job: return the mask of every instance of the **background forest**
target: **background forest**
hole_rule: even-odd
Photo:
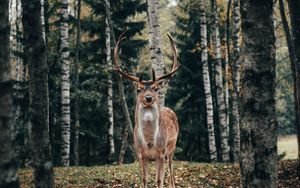
[[[126,38],[119,49],[121,69],[136,75],[142,74],[144,79],[151,79],[151,68],[155,68],[150,50],[152,42],[150,28],[154,26],[149,23],[148,1],[141,0],[41,0],[41,17],[43,38],[45,42],[47,69],[43,69],[48,76],[49,108],[49,130],[44,130],[49,138],[51,156],[48,156],[55,166],[93,166],[98,165],[131,163],[136,161],[133,143],[134,111],[137,92],[135,86],[114,72],[113,50],[119,36],[123,33]],[[170,81],[166,84],[162,91],[165,95],[164,104],[175,111],[178,118],[180,130],[175,151],[174,160],[199,162],[237,162],[239,158],[241,115],[240,111],[241,81],[243,76],[244,45],[241,30],[240,0],[217,0],[205,1],[183,0],[158,0],[158,7],[160,47],[162,54],[158,68],[165,73],[171,70],[173,57],[167,33],[171,35],[175,42],[181,67]],[[14,128],[13,142],[18,168],[33,167],[34,146],[30,141],[38,135],[32,135],[32,126],[30,112],[30,84],[29,61],[33,58],[26,55],[26,22],[24,16],[25,0],[9,0],[10,47],[10,62],[13,79],[13,111],[12,116]],[[278,135],[297,135],[297,120],[295,111],[293,69],[289,37],[291,25],[290,12],[287,1],[277,0],[274,6],[274,23],[276,39],[276,105],[277,131]],[[207,50],[207,61],[203,55]],[[206,30],[203,36],[204,25]]]
[[[78,105],[78,113],[80,122],[79,135],[79,165],[92,165],[108,163],[109,147],[108,137],[109,117],[107,105],[108,76],[112,75],[114,127],[114,134],[115,152],[110,162],[117,161],[121,150],[126,122],[116,74],[111,74],[111,69],[106,61],[105,42],[105,4],[101,1],[82,1],[80,24],[81,32],[80,43],[77,47],[76,39],[77,35],[77,2],[70,2],[69,13],[70,85],[70,110],[71,119],[70,162],[74,165],[75,117],[75,105]],[[160,1],[160,13],[162,48],[167,68],[169,71],[172,57],[166,33],[170,33],[175,39],[179,53],[179,60],[182,66],[179,71],[170,82],[166,97],[166,104],[177,112],[181,129],[175,157],[179,160],[209,161],[206,121],[206,114],[202,67],[200,62],[200,36],[199,3],[192,1],[184,1],[177,3],[166,1]],[[130,72],[139,73],[143,72],[146,78],[150,78],[150,63],[147,43],[148,37],[146,5],[144,1],[113,1],[111,5],[112,17],[115,36],[119,36],[124,30],[127,38],[122,45],[122,66]],[[59,31],[59,2],[55,1],[45,2],[45,31],[48,51],[50,118],[49,126],[52,155],[55,165],[60,165],[61,126],[62,122],[61,103],[61,80],[62,68],[59,59],[59,45],[61,41]],[[28,82],[26,74],[26,60],[23,55],[21,13],[20,2],[16,2],[15,17],[11,36],[12,44],[12,59],[15,69],[13,69],[16,80],[14,96],[16,129],[16,142],[19,165],[23,167],[31,164],[30,153],[28,111],[29,98],[28,93]],[[279,134],[296,134],[292,76],[289,61],[287,45],[278,9],[276,13],[278,39],[277,44],[277,100],[277,109],[279,129]],[[130,82],[124,81],[124,91],[131,119],[134,120],[135,91],[134,87]],[[225,39],[227,2],[220,1],[218,5],[220,9],[220,34],[222,41],[222,49],[226,44]],[[129,145],[126,149],[124,161],[130,162],[134,161],[133,150],[129,138]],[[208,65],[211,75],[215,74],[213,49],[209,49]],[[211,4],[207,2],[208,35],[211,35],[212,25]],[[214,105],[216,104],[216,92],[214,76],[211,76]],[[230,21],[229,32],[231,39],[233,23]],[[233,127],[229,109],[229,127]],[[225,55],[223,49],[222,62],[225,67]],[[232,90],[232,82],[229,77],[229,90]],[[220,141],[216,140],[218,151],[220,150]],[[77,96],[79,104],[74,104]],[[213,120],[218,121],[218,117],[215,115]],[[218,114],[216,106],[213,113]],[[216,126],[216,135],[220,131]],[[75,84],[78,75],[78,85]],[[229,40],[230,48],[233,44]],[[233,143],[231,138],[228,143]],[[76,58],[78,49],[78,60]]]

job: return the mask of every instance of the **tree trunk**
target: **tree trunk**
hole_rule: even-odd
[[[229,129],[230,122],[230,118],[229,114],[230,110],[229,99],[230,98],[229,91],[229,70],[230,52],[230,48],[229,44],[230,44],[229,40],[230,36],[230,13],[232,2],[232,0],[229,0],[227,6],[226,20],[224,38],[224,46],[223,50],[225,67],[225,72],[224,79],[225,85],[224,83],[225,89],[224,87],[225,93],[225,99],[226,117],[226,125],[228,128]],[[230,137],[230,134],[229,135]]]
[[[215,65],[216,72],[215,79],[216,81],[217,97],[218,117],[220,129],[220,132],[222,160],[226,162],[230,160],[229,155],[229,146],[228,142],[229,132],[229,128],[227,125],[225,100],[223,82],[222,68],[221,49],[221,45],[219,29],[219,9],[216,0],[212,0],[213,8],[212,6],[213,16],[213,32],[215,43],[215,50],[216,50],[215,54],[216,58],[215,59],[216,64]]]
[[[45,26],[45,2],[44,1],[46,0],[41,0],[41,20],[42,24],[41,22],[42,26],[42,35],[45,43],[46,43],[46,39]]]
[[[25,39],[25,50],[27,59],[29,66],[29,70],[30,80],[29,84],[30,102],[29,108],[31,128],[31,134],[33,153],[33,160],[35,183],[35,187],[54,187],[53,168],[51,157],[51,151],[49,139],[49,104],[48,81],[48,72],[46,50],[45,42],[43,39],[41,20],[41,4],[40,0],[22,0],[24,33]]]
[[[79,75],[78,71],[79,51],[80,47],[81,25],[80,17],[81,13],[81,0],[77,0],[77,29],[76,44],[76,48],[75,67],[75,114],[74,116],[75,120],[75,124],[74,128],[75,128],[74,148],[74,162],[77,167],[79,164],[79,134],[80,128],[79,109]]]
[[[109,151],[108,155],[108,159],[111,163],[114,154],[115,154],[114,134],[114,123],[113,112],[114,114],[113,107],[113,91],[112,72],[109,70],[112,70],[111,50],[111,33],[108,16],[109,18],[110,16],[110,0],[105,0],[105,6],[107,15],[106,16],[105,28],[106,36],[105,34],[106,48],[106,59],[108,74],[107,94],[107,98],[108,118],[108,147]]]
[[[133,135],[133,127],[132,122],[130,118],[130,114],[128,108],[124,90],[124,87],[122,79],[120,75],[117,75],[117,79],[119,91],[119,95],[121,98],[122,104],[122,108],[126,121],[124,131],[125,131],[122,139],[122,144],[120,153],[118,159],[118,164],[122,164],[123,162],[122,156],[123,151],[121,150],[124,150],[124,155],[125,153],[125,151],[128,145],[128,142],[127,142],[129,134],[126,135],[126,131],[125,130],[128,129],[129,127],[130,133],[130,135]],[[108,21],[108,24],[110,28],[111,34],[111,42],[112,46],[110,47],[115,47],[116,43],[116,38],[114,34],[113,23],[110,16],[107,17]],[[107,8],[106,11],[106,15],[110,15],[110,13]],[[123,139],[125,139],[124,143],[123,140]],[[128,126],[128,128],[126,127]]]
[[[233,161],[235,162],[239,160],[240,144],[240,120],[239,103],[240,71],[240,62],[239,58],[240,54],[240,48],[239,44],[240,40],[240,11],[239,0],[234,0],[233,5],[233,51],[232,72],[232,80],[233,84],[232,99],[232,127],[233,133],[232,131],[233,141]]]
[[[0,58],[0,92],[1,90],[0,99],[0,141],[1,145],[0,160],[0,187],[7,188],[12,188],[19,187],[19,183],[18,178],[16,174],[15,156],[12,143],[13,128],[12,119],[12,101],[11,94],[12,88],[11,81],[12,81],[9,61],[10,57],[9,48],[10,35],[9,18],[9,0],[5,0],[0,2]]]
[[[295,51],[296,60],[295,69],[296,74],[297,94],[297,110],[296,112],[298,117],[300,117],[300,68],[300,1],[298,0],[288,0],[291,22],[292,29],[293,43]],[[300,121],[298,121],[296,127],[297,131],[298,147],[298,175],[300,178]]]
[[[10,30],[10,51],[11,61],[16,61],[16,58],[15,53],[17,44],[16,43],[16,29],[17,11],[17,0],[10,0],[9,10],[10,10],[9,14]]]
[[[69,50],[69,44],[68,39],[69,41],[68,30],[69,32],[68,25],[68,0],[63,0],[61,5],[61,9],[60,32],[61,41],[60,46],[60,56],[62,67],[62,93],[61,97],[62,97],[61,103],[62,107],[62,129],[61,134],[62,132],[61,149],[61,165],[65,166],[65,167],[69,166],[70,154],[70,73]]]
[[[203,70],[203,74],[204,86],[206,101],[206,108],[207,124],[208,134],[209,152],[210,160],[212,161],[216,161],[217,159],[215,136],[213,117],[213,106],[211,88],[209,71],[208,64],[208,60],[207,39],[207,26],[205,10],[205,2],[204,0],[200,0],[200,22],[201,42],[201,59]]]
[[[242,110],[241,129],[241,149],[240,158],[241,180],[241,187],[277,187],[277,132],[275,97],[275,52],[275,30],[273,20],[273,0],[257,1],[245,0],[241,2],[242,30],[242,35],[244,43],[244,58],[241,99]]]
[[[165,66],[163,60],[163,55],[161,49],[161,44],[160,27],[158,14],[159,6],[159,1],[157,0],[147,0],[148,10],[149,31],[149,35],[150,55],[150,61],[153,69],[154,69],[156,77],[158,77],[164,74],[165,70]],[[164,87],[161,87],[158,92],[159,100],[160,107],[163,107],[165,104],[165,91]]]
[[[129,112],[128,108],[124,91],[124,87],[122,79],[120,75],[118,75],[118,79],[119,95],[121,96],[123,105],[122,106],[126,121],[125,127],[122,139],[122,143],[118,159],[118,163],[119,165],[123,164],[125,152],[127,148],[128,144],[129,130],[130,132],[130,138],[133,138],[133,130],[132,121],[131,121]]]
[[[15,150],[18,159],[22,154],[23,149],[24,145],[24,133],[25,128],[23,120],[22,111],[20,101],[22,101],[21,84],[20,84],[22,76],[22,72],[23,62],[21,56],[22,51],[21,36],[21,32],[20,27],[22,10],[21,9],[21,4],[20,0],[11,1],[12,8],[11,13],[12,13],[11,22],[11,39],[10,43],[11,49],[11,63],[13,64],[15,76],[14,79],[15,80],[13,88],[13,112],[14,120],[13,118],[14,130],[14,137],[13,139],[15,143]],[[24,166],[24,161],[20,160],[18,163],[20,166]]]
[[[124,158],[128,143],[128,140],[129,126],[126,124],[123,134],[122,138],[122,142],[120,151],[118,159],[118,164],[121,165],[124,163]]]

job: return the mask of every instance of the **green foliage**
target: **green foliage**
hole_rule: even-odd
[[[171,81],[170,84],[170,88],[167,94],[167,104],[170,104],[177,114],[179,119],[180,127],[180,133],[177,147],[179,147],[183,150],[175,156],[182,160],[203,161],[208,161],[207,150],[207,138],[205,108],[205,96],[204,91],[202,69],[200,51],[200,34],[199,11],[194,7],[197,7],[194,1],[184,1],[179,4],[179,8],[176,13],[176,21],[177,29],[175,34],[177,46],[179,50],[179,60],[182,66]]]
[[[83,41],[80,47],[80,60],[79,71],[80,89],[79,93],[80,97],[80,141],[80,164],[91,165],[93,164],[106,163],[108,154],[107,141],[107,128],[108,122],[107,107],[107,80],[108,76],[111,72],[106,63],[105,44],[105,12],[104,1],[97,1],[85,0],[86,8],[91,9],[91,14],[81,20],[83,36],[88,37],[88,40]],[[140,47],[147,43],[143,40],[133,40],[132,38],[144,28],[144,22],[140,21],[138,22],[131,19],[135,14],[145,11],[145,3],[140,0],[119,0],[117,1],[111,1],[111,14],[114,30],[114,34],[116,38],[124,31],[126,31],[125,35],[128,39],[123,42],[120,48],[121,55],[121,59],[127,59],[122,65],[124,70],[131,70],[131,67],[136,66],[136,60]],[[115,160],[121,145],[122,131],[125,126],[125,119],[121,104],[117,86],[117,79],[113,75],[113,82],[114,94],[113,98],[114,104],[115,133],[116,153]],[[132,109],[133,101],[132,95],[127,95],[129,108]],[[125,90],[132,86],[125,82]],[[71,97],[73,105],[74,95]],[[72,87],[71,93],[74,91]]]
[[[182,66],[169,83],[170,87],[167,92],[166,102],[178,115],[180,126],[180,133],[175,155],[176,159],[196,161],[208,161],[208,148],[206,120],[206,109],[201,60],[200,39],[199,2],[191,0],[179,1],[176,7],[168,8],[168,11],[173,10],[173,15],[167,18],[162,15],[161,24],[166,32],[172,31],[179,53],[179,60]],[[82,11],[90,11],[82,16],[81,23],[82,34],[79,55],[79,89],[78,93],[80,97],[79,105],[80,123],[79,151],[80,165],[107,164],[107,126],[108,122],[107,115],[107,79],[110,72],[106,63],[105,44],[105,12],[104,1],[83,0]],[[113,0],[111,4],[111,15],[113,23],[114,33],[116,39],[124,30],[127,38],[121,45],[120,50],[121,68],[134,73],[136,68],[147,61],[149,49],[145,46],[143,55],[140,51],[146,44],[144,33],[149,32],[145,29],[146,19],[146,4],[144,0]],[[50,125],[50,139],[54,164],[59,165],[61,132],[61,66],[59,60],[59,8],[60,4],[58,0],[50,0],[45,3],[46,15],[45,29],[47,39],[49,74],[49,81],[50,115],[49,119]],[[286,56],[287,52],[284,48],[285,44],[280,43],[280,47],[277,51],[277,117],[280,134],[290,134],[295,133],[295,115],[293,96],[293,85],[289,62]],[[15,122],[16,128],[15,142],[19,166],[26,166],[30,164],[29,125],[27,121],[29,101],[27,82],[20,82],[15,90],[14,101],[14,106],[20,106],[22,114]],[[74,121],[74,102],[75,96],[74,79],[74,68],[76,31],[75,26],[78,20],[70,15],[70,29],[71,85],[71,162],[73,158]],[[115,159],[121,146],[121,140],[125,124],[125,118],[123,113],[115,75],[113,79],[114,83],[113,87],[114,91],[113,101],[114,109],[116,154]],[[134,118],[134,111],[135,95],[133,86],[129,81],[124,81],[125,92],[132,121]],[[134,159],[128,148],[125,157],[125,162],[130,162]],[[167,8],[168,0],[160,0],[160,6]],[[15,56],[23,58],[26,65],[26,58],[22,53],[14,52]],[[209,22],[210,12],[210,5],[207,1],[207,17]],[[213,61],[209,58],[210,73],[213,73]],[[215,95],[214,79],[211,75],[213,96]],[[175,29],[168,18],[174,17]],[[208,34],[210,34],[210,22],[208,24]],[[216,133],[218,138],[219,131],[216,125]],[[217,126],[217,117],[214,122]],[[220,29],[223,36],[224,30]],[[217,139],[218,149],[220,144]],[[169,14],[163,11],[163,15]],[[138,14],[139,18],[134,17]]]
[[[18,160],[17,162],[17,166],[22,167],[24,167],[30,165],[31,146],[29,142],[29,131],[28,114],[29,112],[27,107],[29,106],[28,82],[24,81],[15,81],[13,85],[14,85],[13,90],[13,103],[14,107],[13,112],[14,122],[14,131],[15,129],[14,142],[15,146],[16,156]]]
[[[292,75],[290,65],[289,59],[283,55],[287,54],[286,53],[286,48],[284,47],[279,47],[277,51],[278,61],[277,59],[276,69],[277,73],[276,90],[276,109],[278,125],[278,130],[279,134],[285,135],[290,134],[296,134],[295,108],[294,103],[294,98],[293,93],[294,91]]]

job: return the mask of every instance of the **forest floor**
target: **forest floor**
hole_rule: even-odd
[[[138,163],[122,165],[124,166],[113,165],[89,167],[74,167],[64,168],[58,167],[54,169],[55,173],[55,181],[56,187],[67,187],[72,188],[81,187],[94,188],[92,187],[105,188],[124,188],[139,187],[141,180],[140,175],[140,171]],[[208,188],[212,187],[219,188],[234,188],[239,187],[239,168],[237,164],[211,163],[197,163],[178,161],[174,161],[174,167],[175,183],[177,188],[197,188],[195,187],[204,188]],[[300,188],[300,181],[296,174],[296,160],[285,160],[279,162],[278,171],[278,188]],[[19,170],[19,174],[22,188],[33,187],[33,173],[31,169]],[[149,187],[155,187],[155,172],[154,165],[152,162],[149,177]],[[167,170],[165,177],[165,185],[167,188],[169,174]]]

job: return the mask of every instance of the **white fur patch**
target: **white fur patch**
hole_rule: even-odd
[[[153,134],[154,140],[154,146],[156,146],[156,143],[159,136],[159,112],[158,105],[156,104],[154,104],[153,108],[145,108],[142,104],[139,106],[138,123],[138,138],[141,144],[145,146],[147,145],[145,141],[143,130],[143,125],[144,127],[145,123],[150,124],[148,123],[152,124],[152,126],[154,130],[154,136]]]
[[[150,122],[154,120],[154,117],[152,112],[150,111],[146,111],[144,114],[143,120],[147,122]]]

